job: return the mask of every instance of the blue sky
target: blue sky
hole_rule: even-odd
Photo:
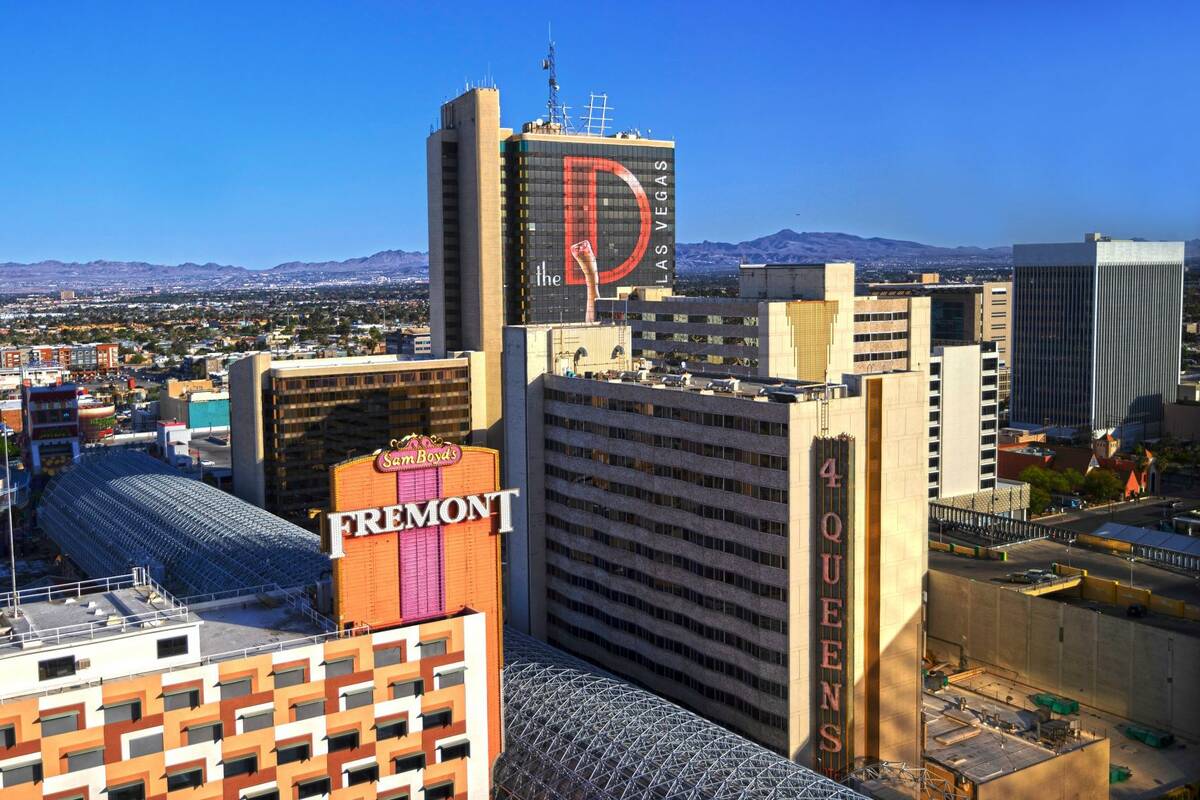
[[[510,126],[544,113],[546,24],[553,22],[564,100],[581,108],[589,90],[608,91],[617,124],[677,140],[679,240],[742,240],[788,227],[912,239],[946,245],[1077,239],[1086,229],[1153,238],[1200,237],[1200,4],[1192,2],[629,3],[233,2],[0,2],[0,261],[130,259],[159,262],[212,261],[262,267],[285,261],[354,257],[387,248],[426,249],[424,141],[441,102],[489,74],[501,88],[502,116]]]

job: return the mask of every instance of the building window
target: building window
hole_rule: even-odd
[[[443,745],[439,748],[441,755],[440,759],[442,762],[465,758],[469,756],[470,750],[470,744],[468,740],[447,745]]]
[[[68,656],[39,661],[38,668],[39,680],[42,681],[71,676],[76,673],[76,662],[74,656]]]
[[[137,780],[137,782],[120,785],[106,789],[107,800],[145,800],[145,787],[143,782]]]
[[[198,689],[190,689],[186,690],[170,692],[164,691],[164,709],[167,711],[196,708],[200,705],[200,693]]]
[[[324,699],[315,700],[297,703],[293,706],[294,710],[295,721],[299,721],[324,716],[325,712],[325,703]]]
[[[224,762],[224,777],[226,778],[251,774],[257,771],[257,754],[248,755],[226,760]]]
[[[184,655],[188,653],[188,638],[186,635],[159,639],[157,642],[157,657],[160,659]]]
[[[6,749],[14,747],[16,743],[15,725],[6,725],[0,726],[0,749]]]
[[[222,723],[218,722],[213,722],[189,727],[185,729],[187,744],[191,745],[201,743],[221,741],[222,735]]]
[[[343,710],[347,710],[373,704],[373,688],[368,687],[363,689],[343,693]]]
[[[392,684],[392,698],[396,699],[419,696],[423,694],[423,679],[416,679],[414,680],[398,682]]]
[[[405,719],[393,719],[384,721],[377,721],[376,726],[376,740],[384,740],[394,738],[399,738],[407,735],[407,723]]]
[[[425,756],[423,752],[418,752],[411,754],[397,757],[394,761],[394,770],[397,774],[425,768]]]
[[[420,643],[420,658],[426,658],[444,655],[447,651],[445,639]]]
[[[227,700],[245,696],[250,694],[252,689],[251,678],[247,677],[220,683],[220,690],[221,700]]]
[[[279,792],[277,788],[254,793],[252,794],[249,793],[242,796],[241,800],[279,800]]]
[[[78,730],[78,711],[71,712],[40,718],[41,730],[41,736],[48,737]]]
[[[377,800],[410,800],[410,792],[406,789],[401,789],[390,792],[380,792],[377,796]]]
[[[398,646],[394,647],[389,647],[379,648],[374,651],[374,662],[376,668],[401,663],[401,648]]]
[[[422,714],[422,727],[426,729],[442,727],[446,727],[452,724],[452,712],[449,708]]]
[[[19,766],[7,767],[0,771],[3,789],[25,783],[37,783],[42,781],[42,763],[39,761],[34,763]]]
[[[318,797],[329,794],[331,783],[329,777],[325,777],[297,783],[297,794],[298,800],[305,800],[308,798]]]
[[[242,733],[273,727],[274,718],[274,713],[272,709],[246,714],[242,716]]]
[[[328,752],[334,752],[344,750],[353,749],[359,746],[359,733],[356,729],[338,734],[328,736]]]
[[[423,788],[425,800],[453,800],[454,796],[454,784],[452,780]]]
[[[351,674],[354,670],[354,657],[350,657],[325,662],[325,674],[326,678],[335,677]]]
[[[379,769],[377,765],[370,765],[347,770],[347,778],[346,785],[350,786],[373,782],[378,780],[379,773]]]
[[[437,688],[442,689],[454,686],[463,685],[465,678],[466,668],[457,669],[441,673],[437,677]]]
[[[279,765],[308,760],[311,754],[311,748],[309,742],[303,742],[285,746],[280,746],[277,750],[277,758],[276,760]]]
[[[304,666],[275,671],[274,676],[274,685],[276,689],[284,688],[304,683],[306,678]]]
[[[161,731],[158,732],[154,734],[137,738],[131,738],[128,743],[129,753],[129,758],[135,758],[146,755],[163,752],[163,736]]]
[[[203,785],[203,770],[200,768],[192,768],[186,770],[167,773],[167,791],[170,792],[190,788],[195,788]]]
[[[106,725],[123,722],[138,721],[141,717],[141,702],[138,700],[110,705],[104,707],[104,724]]]
[[[67,754],[67,771],[68,773],[96,767],[103,766],[104,762],[104,748],[93,748],[86,750]]]

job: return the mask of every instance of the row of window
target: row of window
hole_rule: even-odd
[[[761,500],[784,504],[788,499],[788,490],[762,486],[728,477],[713,475],[676,466],[669,466],[595,449],[575,446],[548,438],[543,442],[547,451],[560,453],[564,455],[631,470],[656,477],[672,479],[698,487],[717,490]]]
[[[640,584],[652,590],[683,599],[708,610],[722,613],[762,629],[782,634],[787,632],[786,620],[767,615],[738,604],[697,591],[694,587],[672,582],[636,569],[623,566],[575,549],[549,538],[546,542],[546,551],[560,555],[574,562],[588,565],[614,575]]]
[[[710,428],[722,428],[761,435],[778,436],[786,435],[786,423],[742,417],[738,415],[714,413],[661,405],[650,402],[629,401],[616,398],[604,398],[588,393],[551,389],[545,392],[545,399],[580,406],[599,407],[640,416],[684,422]]]
[[[582,432],[610,439],[633,442],[647,446],[746,464],[757,467],[785,471],[788,467],[787,457],[763,452],[759,450],[746,450],[707,440],[700,441],[644,432],[636,429],[618,426],[610,426],[581,419],[564,417],[553,414],[546,414],[544,420],[547,426]]]
[[[854,342],[888,341],[893,340],[904,340],[908,338],[908,333],[905,329],[900,331],[870,333],[858,333],[854,334]]]
[[[551,464],[546,465],[546,476],[557,478],[573,484],[585,484],[602,491],[643,501],[659,508],[670,508],[689,513],[701,518],[716,520],[736,525],[761,533],[780,536],[787,536],[787,523],[745,514],[723,506],[709,505],[673,495],[662,494],[642,487],[599,478],[586,473],[577,472]]]
[[[744,638],[724,627],[719,628],[704,624],[689,615],[654,605],[641,596],[619,591],[591,579],[573,574],[553,564],[547,564],[547,576],[561,580],[576,588],[584,589],[612,603],[622,605],[663,622],[669,623],[702,637],[707,641],[725,645],[745,653],[758,660],[781,666],[786,664],[786,654]],[[546,593],[551,599],[574,608],[575,601],[549,588]]]
[[[900,351],[879,352],[863,353],[855,353],[854,358],[855,363],[865,362],[901,360],[907,358],[907,350]]]
[[[628,510],[601,505],[581,498],[569,496],[553,490],[546,490],[546,501],[558,503],[569,508],[590,513],[608,520],[640,528],[650,533],[688,542],[708,550],[727,554],[765,566],[787,569],[787,556],[757,549],[735,539],[708,535],[689,527],[659,521]]]
[[[900,311],[896,312],[884,312],[856,313],[854,316],[854,322],[870,322],[900,320],[906,320],[910,317],[907,311]]]
[[[758,722],[786,731],[787,721],[785,716],[764,710],[746,700],[744,696],[713,687],[697,679],[694,674],[666,666],[656,659],[612,642],[610,638],[571,624],[553,614],[547,614],[547,621],[550,628],[559,630],[573,638],[585,641],[617,657],[635,664],[665,679],[673,685],[685,687],[708,699],[718,702]],[[548,638],[550,645],[569,650],[573,649],[550,631]],[[724,726],[749,737],[760,738],[754,734],[743,730],[727,720],[721,720]]]

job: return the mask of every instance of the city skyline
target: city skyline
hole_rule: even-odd
[[[342,9],[310,2],[284,19],[281,6],[130,7],[77,11],[68,18],[45,8],[11,7],[1,40],[16,67],[1,80],[15,124],[0,132],[0,171],[11,190],[0,205],[8,223],[0,233],[0,261],[113,259],[160,263],[213,262],[261,268],[292,260],[339,260],[387,249],[426,250],[423,139],[436,121],[430,110],[471,82],[494,81],[504,95],[502,122],[509,127],[545,114],[546,73],[539,69],[550,21],[559,52],[559,81],[577,119],[590,91],[608,91],[616,127],[677,141],[679,154],[678,241],[743,241],[784,228],[837,231],[954,246],[1074,239],[1083,229],[1162,240],[1200,237],[1200,156],[1188,140],[1200,107],[1183,48],[1164,46],[1161,30],[1185,30],[1197,11],[1180,5],[1133,9],[1118,5],[1084,17],[1053,9],[928,8],[913,16],[866,4],[852,14],[775,7],[748,18],[712,7],[687,15],[663,6],[641,11],[638,24],[589,16],[573,19],[536,4],[520,17],[481,7],[465,21],[437,11],[370,6]],[[798,31],[799,47],[763,49],[783,25]],[[729,143],[756,139],[787,146],[738,148]],[[623,41],[619,49],[595,47],[594,41]]]

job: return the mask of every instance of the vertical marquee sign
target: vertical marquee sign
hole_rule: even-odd
[[[853,509],[854,437],[843,435],[836,437],[817,437],[814,442],[816,493],[814,509],[816,554],[815,611],[817,618],[816,704],[816,767],[825,775],[839,779],[853,768],[852,715],[854,680],[852,607],[853,601]]]

